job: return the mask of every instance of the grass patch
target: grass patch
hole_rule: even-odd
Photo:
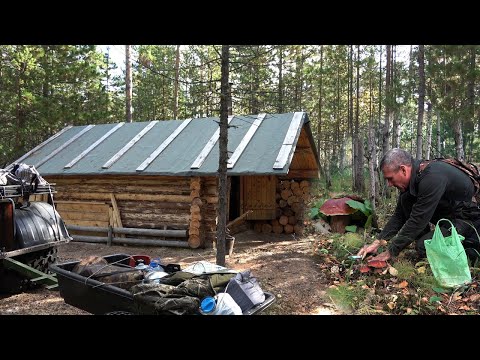
[[[368,290],[361,287],[360,284],[349,285],[347,284],[343,284],[327,289],[327,294],[338,309],[344,312],[350,313],[358,309],[365,299],[368,293]]]
[[[362,236],[356,233],[346,233],[342,235],[338,234],[334,234],[331,238],[332,242],[331,244],[332,250],[333,255],[339,259],[343,259],[351,255],[355,255],[358,251],[363,245],[364,241]]]

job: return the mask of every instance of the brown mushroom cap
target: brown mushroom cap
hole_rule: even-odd
[[[329,216],[344,215],[349,215],[354,213],[358,210],[349,206],[346,202],[352,200],[351,198],[347,197],[341,197],[343,198],[329,199],[323,204],[319,210],[325,215]]]

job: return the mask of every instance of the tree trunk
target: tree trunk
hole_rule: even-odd
[[[435,156],[440,157],[442,156],[441,145],[441,128],[439,112],[438,110],[436,111],[437,115],[437,155]]]
[[[179,71],[180,51],[180,45],[177,45],[176,50],[175,71],[174,95],[174,107],[173,111],[174,113],[172,118],[177,119],[178,113],[178,99],[179,79]]]
[[[317,150],[319,158],[320,158],[320,152],[321,154],[320,145],[321,134],[322,116],[322,103],[323,75],[323,45],[321,45],[320,48],[320,64],[319,85],[319,97],[318,104],[319,108],[318,112],[319,112],[317,128]]]
[[[131,54],[130,56],[131,45],[126,45],[126,100],[126,122],[132,123],[132,83],[131,60]]]
[[[462,124],[461,120],[456,117],[455,117],[453,129],[454,133],[455,147],[456,153],[456,157],[461,160],[464,160],[465,157],[464,152],[463,138],[462,129]]]
[[[424,110],[425,88],[425,81],[424,58],[424,45],[419,45],[418,54],[418,58],[419,70],[418,68],[419,79],[418,96],[419,94],[418,105],[417,132],[416,155],[416,159],[418,160],[422,159],[423,154],[423,118]]]
[[[226,216],[227,212],[227,167],[228,155],[227,151],[228,145],[228,97],[229,75],[229,45],[222,45],[221,72],[220,119],[219,153],[219,166],[218,170],[219,176],[219,191],[218,200],[216,241],[216,265],[225,266],[225,241],[227,233],[226,230],[227,220]]]
[[[279,113],[283,113],[284,109],[283,100],[283,91],[284,93],[283,84],[283,46],[280,45],[278,48],[279,55],[278,72],[279,70],[278,81],[278,109]]]
[[[372,105],[373,101],[373,82],[370,77],[370,88],[369,115],[368,138],[368,148],[369,160],[368,164],[369,168],[370,181],[369,198],[371,202],[373,213],[375,213],[376,191],[376,153],[375,138],[373,113],[373,109]]]
[[[359,114],[360,88],[360,45],[357,45],[356,73],[356,102],[355,125],[355,129],[354,133],[355,139],[354,165],[355,173],[355,191],[359,193],[363,193],[364,191],[363,162],[363,141],[360,135]]]
[[[432,105],[429,101],[427,104],[427,117],[428,127],[427,142],[426,155],[425,160],[430,160],[431,149],[432,139]]]
[[[390,135],[389,131],[390,125],[391,101],[390,96],[391,98],[391,45],[387,45],[386,52],[387,59],[386,64],[386,81],[385,92],[386,96],[385,113],[385,120],[383,125],[382,134],[382,156],[384,156],[388,151],[390,147],[389,143]]]

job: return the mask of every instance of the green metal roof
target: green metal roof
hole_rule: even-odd
[[[34,165],[42,175],[74,175],[129,174],[193,176],[217,175],[219,156],[218,140],[214,143],[211,139],[219,125],[219,117],[210,117],[190,120],[174,120],[108,124],[67,127],[26,154],[16,161]],[[242,116],[234,116],[231,120],[228,132],[228,143],[229,159],[238,158],[234,166],[228,169],[228,175],[282,175],[287,174],[300,133],[302,126],[306,126],[312,148],[316,154],[307,114],[301,113],[265,114]],[[203,163],[197,168],[193,165],[202,151],[206,156]],[[246,134],[253,134],[242,152],[236,149],[247,142]],[[208,151],[209,140],[213,147]]]

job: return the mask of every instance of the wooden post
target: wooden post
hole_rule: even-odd
[[[108,228],[108,235],[107,246],[111,246],[112,242],[113,234],[113,229],[111,225],[109,225]]]

